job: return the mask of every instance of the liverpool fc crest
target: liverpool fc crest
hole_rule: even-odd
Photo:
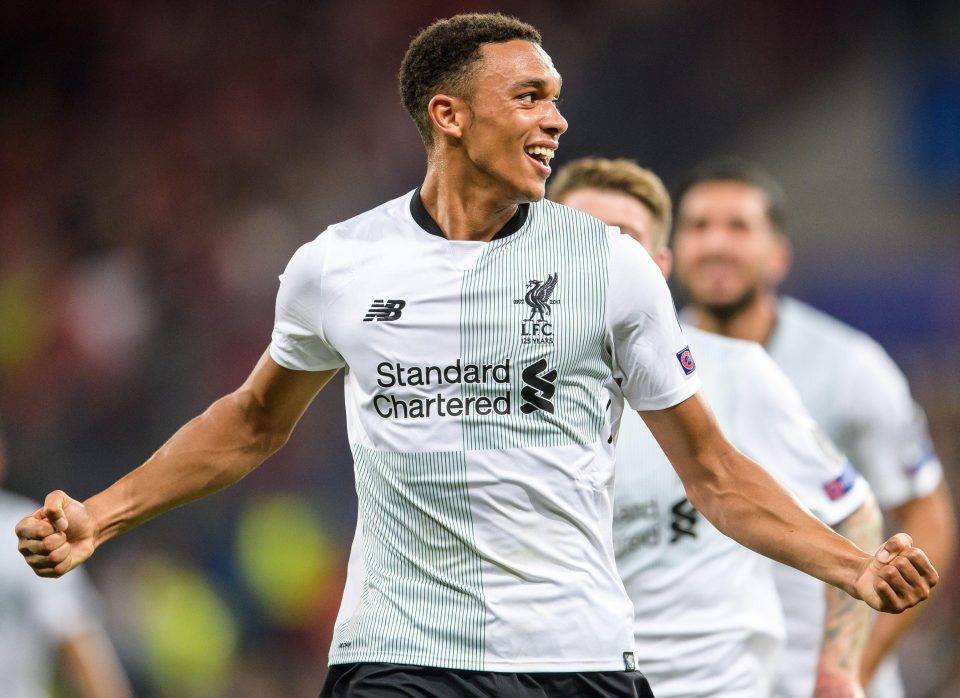
[[[528,343],[553,344],[553,328],[550,320],[551,306],[560,302],[551,298],[556,288],[559,275],[555,272],[547,276],[545,280],[532,279],[527,282],[527,290],[523,298],[515,300],[516,304],[524,303],[530,308],[530,314],[521,324],[521,334],[523,343]]]

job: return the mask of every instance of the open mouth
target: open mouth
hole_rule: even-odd
[[[529,146],[525,148],[525,154],[532,160],[536,162],[540,169],[550,172],[550,162],[555,154],[554,150],[543,146]]]

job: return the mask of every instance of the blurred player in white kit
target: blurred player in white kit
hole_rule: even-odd
[[[35,575],[23,565],[22,556],[9,546],[0,546],[0,696],[7,698],[39,698],[50,695],[58,661],[82,698],[125,698],[132,695],[112,646],[103,629],[97,611],[97,596],[84,573],[56,585]],[[9,530],[20,519],[25,508],[36,508],[40,505],[22,496],[0,489],[0,527]],[[6,452],[2,432],[0,432],[0,484],[6,472]]]
[[[925,417],[911,396],[906,379],[885,351],[870,337],[792,298],[777,296],[777,288],[790,269],[791,253],[784,231],[785,194],[777,183],[755,165],[732,159],[710,162],[696,169],[676,197],[678,215],[674,244],[677,277],[690,302],[682,317],[701,328],[729,336],[760,342],[793,382],[813,417],[870,483],[885,514],[929,553],[932,563],[940,569],[949,569],[956,542],[956,526],[951,499],[927,430]],[[795,679],[814,659],[821,632],[810,606],[819,600],[812,583],[781,567],[778,573],[791,634],[777,691],[779,697],[810,696],[811,686]],[[896,616],[878,616],[864,652],[861,676],[871,698],[898,698],[905,693],[891,650],[920,614],[915,611]]]
[[[638,662],[659,697],[669,698],[694,695],[752,698],[769,697],[785,631],[770,562],[722,535],[691,506],[680,481],[643,421],[625,412],[618,439],[615,526],[617,564],[634,604]],[[774,473],[819,518],[863,547],[874,548],[881,543],[881,515],[865,481],[821,434],[788,379],[758,344],[684,327],[706,394],[723,430],[732,443]],[[587,158],[572,162],[558,173],[550,189],[551,198],[597,217],[642,243],[668,278],[672,261],[668,244],[671,213],[670,196],[657,176],[630,161]],[[848,603],[843,594],[819,585],[828,598],[824,637],[816,673],[818,696],[856,696],[859,692],[859,661],[869,624],[869,610],[864,604]]]

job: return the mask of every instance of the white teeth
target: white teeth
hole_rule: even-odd
[[[531,155],[542,156],[547,161],[551,160],[555,154],[554,150],[552,149],[541,146],[533,146],[525,148],[525,152]]]

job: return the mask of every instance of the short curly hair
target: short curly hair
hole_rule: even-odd
[[[533,27],[516,18],[498,13],[470,13],[439,20],[422,30],[412,41],[403,59],[399,74],[399,90],[403,105],[416,124],[424,143],[428,146],[433,143],[433,134],[427,107],[435,94],[446,93],[466,99],[473,69],[480,58],[480,49],[483,44],[522,40],[541,45],[541,34]]]

